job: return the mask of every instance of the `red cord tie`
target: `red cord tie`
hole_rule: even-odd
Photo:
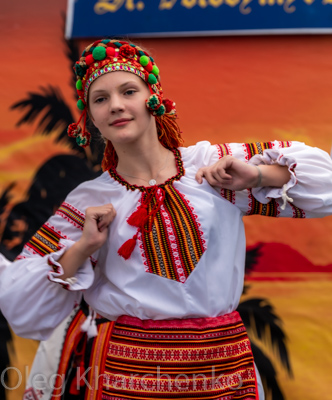
[[[153,225],[153,221],[160,208],[164,201],[165,195],[165,191],[157,186],[153,186],[152,190],[149,190],[148,194],[142,193],[141,203],[139,207],[128,217],[127,222],[130,225],[138,228],[136,233],[132,238],[128,240],[119,248],[118,253],[121,256],[125,259],[129,259],[136,245],[136,242],[138,237],[138,233],[143,231],[147,233],[151,232]],[[155,204],[152,203],[155,198]],[[147,210],[150,208],[150,211]]]
[[[77,123],[73,123],[69,125],[67,130],[68,136],[75,138],[78,145],[83,147],[87,147],[90,143],[91,139],[91,134],[87,131],[86,130],[87,116],[87,112],[86,107],[82,112],[80,117]],[[80,125],[82,121],[83,119],[83,131]]]

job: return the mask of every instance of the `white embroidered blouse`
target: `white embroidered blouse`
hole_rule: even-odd
[[[174,151],[177,160],[178,174],[158,187],[157,197],[166,195],[153,221],[151,232],[138,232],[137,228],[128,224],[127,220],[146,196],[146,188],[130,185],[114,172],[106,172],[96,179],[82,184],[70,193],[58,211],[43,225],[26,245],[14,265],[1,269],[0,284],[0,306],[3,313],[17,334],[26,337],[43,340],[49,337],[55,327],[68,315],[83,296],[89,305],[98,313],[112,321],[121,315],[128,315],[144,319],[163,319],[219,316],[231,312],[237,308],[243,288],[245,253],[245,237],[242,219],[243,215],[258,214],[279,217],[322,217],[332,213],[332,163],[328,154],[321,150],[296,142],[269,142],[265,143],[212,145],[207,141]],[[227,153],[253,165],[277,163],[288,166],[292,178],[283,188],[256,188],[236,192],[211,187],[206,181],[199,185],[194,177],[199,167],[211,165]],[[84,214],[87,207],[101,205],[112,202],[118,214],[110,226],[108,240],[105,245],[80,267],[75,277],[65,281],[58,278],[62,275],[62,267],[57,261],[64,251],[81,237],[84,221]],[[118,250],[124,242],[133,237],[137,232],[138,240],[130,259],[126,260],[118,255]]]

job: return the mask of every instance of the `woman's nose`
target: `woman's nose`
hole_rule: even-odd
[[[120,111],[121,111],[124,109],[124,105],[120,95],[113,95],[110,100],[110,112],[114,113]]]

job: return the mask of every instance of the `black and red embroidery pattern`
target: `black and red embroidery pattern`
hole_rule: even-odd
[[[84,224],[85,218],[84,214],[71,205],[65,202],[59,207],[59,208],[55,214],[60,215],[60,216],[68,221],[76,227],[81,229],[82,231]]]
[[[32,237],[29,241],[23,248],[32,254],[37,254],[43,257],[51,253],[58,251],[61,247],[60,243],[59,243],[61,239],[68,239],[66,235],[59,231],[53,226],[47,221]],[[55,213],[60,216],[81,230],[83,229],[85,216],[82,213],[69,204],[64,202]],[[27,257],[22,254],[17,257],[17,259],[22,259]]]
[[[29,252],[33,254],[37,254],[43,257],[46,255],[59,250],[59,241],[63,236],[56,232],[54,228],[49,225],[50,224],[45,223],[32,237],[29,242],[25,245],[25,249],[29,251]]]
[[[139,240],[146,271],[169,279],[184,283],[199,261],[206,248],[206,245],[197,216],[187,199],[171,185],[164,186],[165,196],[164,202],[154,219],[151,232],[142,232],[139,236]]]

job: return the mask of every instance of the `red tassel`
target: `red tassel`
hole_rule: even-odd
[[[128,259],[129,259],[136,245],[137,235],[134,235],[133,238],[132,238],[128,240],[119,248],[118,253],[120,256],[127,260]]]
[[[80,393],[80,387],[84,386],[85,382],[84,376],[85,372],[84,362],[82,360],[79,367],[79,368],[76,372],[75,376],[72,381],[70,386],[69,393],[75,395],[79,395]]]
[[[80,393],[80,391],[77,384],[77,380],[76,376],[75,376],[72,381],[70,386],[69,393],[73,395],[79,395]]]
[[[147,210],[146,206],[143,205],[131,214],[127,220],[127,223],[132,226],[139,227],[143,227],[145,224],[148,218]]]

